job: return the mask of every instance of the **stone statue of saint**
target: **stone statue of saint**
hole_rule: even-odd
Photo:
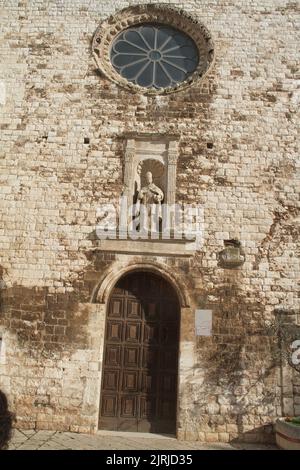
[[[164,198],[164,194],[162,190],[157,186],[153,182],[153,178],[152,174],[149,170],[146,174],[146,179],[147,185],[141,188],[137,196],[139,209],[137,212],[140,217],[140,228],[147,231],[153,228],[153,223],[151,223],[151,219],[156,218],[157,225],[161,216],[161,203]],[[157,231],[159,231],[158,224],[157,226]]]
[[[146,180],[148,184],[145,186],[139,191],[138,198],[142,204],[146,205],[151,204],[160,204],[162,201],[164,197],[163,191],[157,186],[153,183],[153,178],[152,174],[149,170],[146,174]]]

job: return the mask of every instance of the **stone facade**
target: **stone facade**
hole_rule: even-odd
[[[283,0],[170,1],[170,5],[183,9],[204,24],[212,36],[215,46],[214,64],[204,79],[177,93],[164,95],[147,95],[130,92],[99,73],[92,51],[92,37],[102,20],[135,2],[131,1],[75,0],[70,1],[0,0],[1,42],[0,156],[1,160],[1,317],[0,386],[8,395],[20,428],[96,432],[98,420],[104,331],[107,299],[119,276],[133,269],[149,269],[168,278],[178,292],[181,305],[181,328],[177,435],[179,439],[227,442],[238,438],[251,441],[272,439],[272,421],[283,414],[300,414],[300,375],[275,360],[276,339],[267,334],[266,323],[278,308],[294,313],[294,321],[299,323],[297,288],[299,265],[297,239],[299,235],[299,182],[297,178],[299,85],[297,73],[299,34],[299,10],[295,1]],[[99,203],[117,202],[124,183],[124,146],[130,133],[139,136],[178,136],[176,201],[204,205],[204,245],[190,256],[141,248],[131,254],[117,249],[101,249],[95,236]],[[244,264],[235,268],[221,267],[218,256],[229,239],[240,240],[245,257]],[[194,314],[196,308],[211,309],[213,313],[213,336],[195,337]]]

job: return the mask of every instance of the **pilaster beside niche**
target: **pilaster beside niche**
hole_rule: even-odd
[[[151,177],[154,185],[158,191],[164,193],[160,208],[164,205],[173,206],[176,202],[176,175],[178,155],[179,135],[131,135],[126,135],[124,142],[123,181],[123,187],[121,196],[126,198],[127,203],[126,210],[120,209],[120,215],[123,211],[123,217],[120,216],[117,237],[109,236],[98,241],[98,247],[102,250],[117,253],[129,253],[171,256],[192,256],[196,250],[195,239],[189,239],[172,234],[172,228],[170,238],[160,232],[156,238],[151,236],[147,237],[131,237],[132,233],[128,230],[127,207],[142,204],[139,197],[141,189],[148,186],[147,174],[151,173]],[[170,226],[174,228],[174,223],[170,219]]]

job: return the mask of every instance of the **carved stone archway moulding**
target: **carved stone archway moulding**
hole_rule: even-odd
[[[160,276],[167,280],[172,286],[177,294],[181,308],[191,308],[191,300],[188,294],[188,290],[186,285],[184,285],[182,280],[179,280],[172,270],[159,263],[140,261],[135,260],[130,263],[115,262],[115,263],[102,273],[101,277],[91,297],[90,302],[93,303],[107,304],[108,300],[113,288],[121,277],[135,271],[144,271],[151,272]]]
[[[177,415],[176,432],[177,438],[182,440],[184,437],[184,429],[181,428],[180,424],[184,418],[184,411],[180,405],[182,400],[182,387],[185,381],[186,376],[190,373],[191,366],[194,362],[194,316],[193,314],[195,306],[193,302],[187,285],[185,279],[174,273],[174,271],[171,267],[155,262],[135,259],[131,262],[117,261],[103,272],[94,290],[90,299],[90,304],[94,306],[94,315],[98,322],[95,328],[95,339],[98,339],[98,349],[100,352],[100,361],[103,365],[104,353],[104,345],[103,334],[99,335],[99,327],[104,334],[109,300],[115,286],[120,278],[130,273],[139,271],[153,273],[165,279],[173,288],[177,295],[180,307],[180,330],[179,347],[180,361],[178,361],[178,378]],[[101,366],[101,371],[99,375],[98,390],[98,399],[97,403],[100,403],[101,397],[101,384],[103,369]],[[95,427],[95,431],[97,430],[99,410],[97,407]],[[101,341],[99,346],[99,337],[100,335]]]
[[[210,34],[206,27],[198,20],[183,11],[170,6],[164,5],[147,4],[134,6],[122,10],[101,23],[95,33],[92,44],[92,49],[95,60],[100,71],[108,78],[114,82],[129,90],[149,95],[167,94],[179,91],[204,78],[208,71],[211,67],[214,59],[214,45]],[[198,48],[199,54],[199,63],[195,71],[184,81],[173,87],[158,89],[148,89],[129,82],[116,72],[110,61],[110,51],[111,45],[114,39],[120,32],[129,27],[145,23],[157,23],[166,25],[182,31],[192,38]]]

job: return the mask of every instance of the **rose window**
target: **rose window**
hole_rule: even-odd
[[[194,72],[198,65],[199,61],[198,49],[194,41],[185,33],[174,28],[162,25],[142,24],[142,25],[131,27],[120,33],[115,39],[112,44],[110,54],[111,62],[114,68],[122,77],[135,84],[141,87],[158,89],[172,87],[184,81]]]

